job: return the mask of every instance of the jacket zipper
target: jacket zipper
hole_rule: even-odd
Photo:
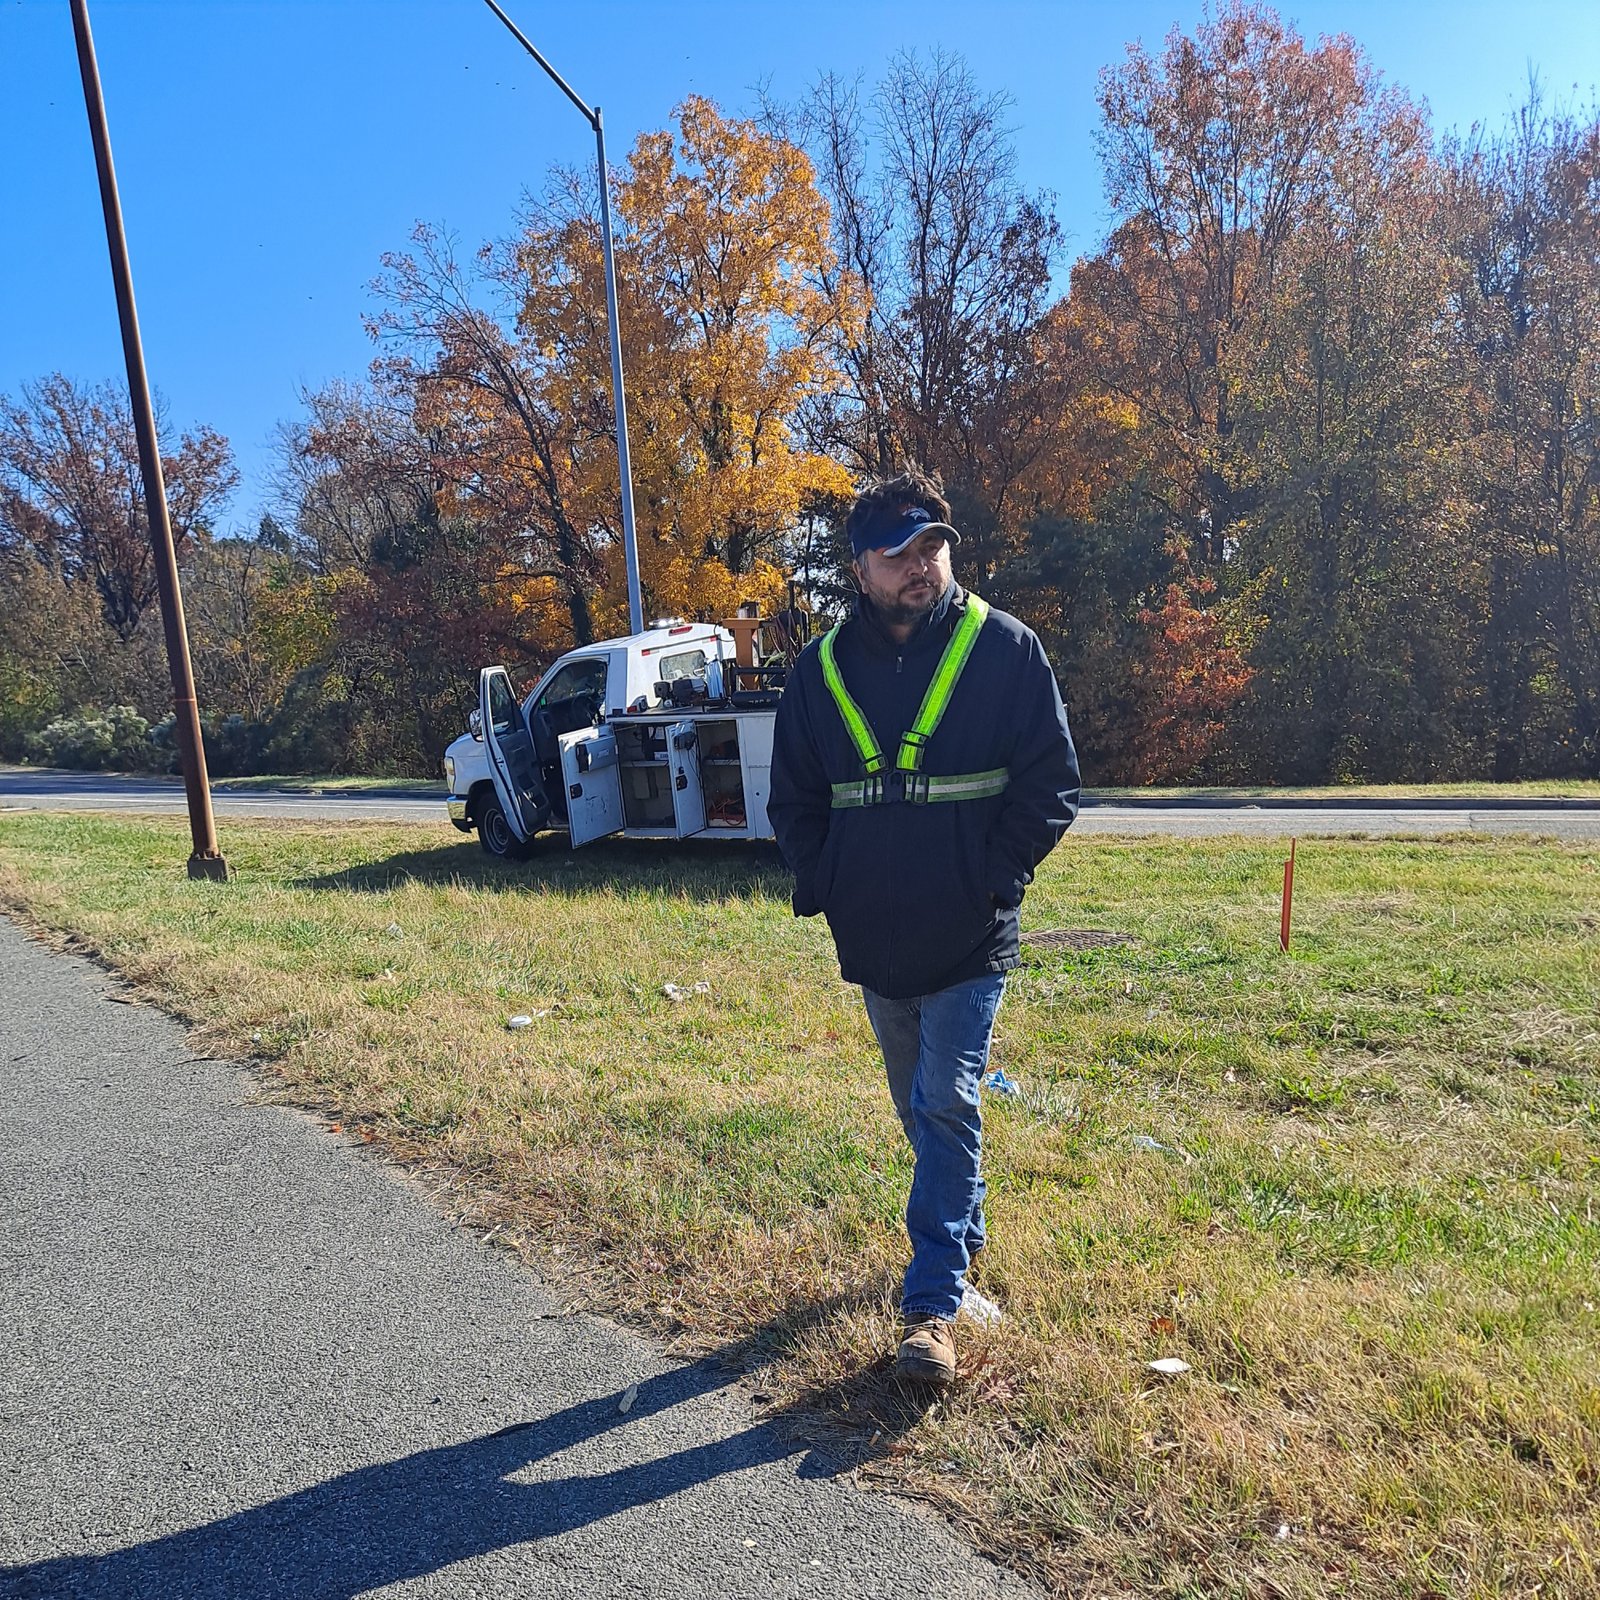
[[[898,829],[895,838],[885,857],[885,865],[891,869],[885,873],[885,901],[891,908],[885,955],[885,994],[894,986],[894,953],[896,941],[897,919],[894,910],[893,884],[898,880],[890,859],[897,855],[898,841]],[[904,658],[903,653],[896,653],[896,676],[902,675]]]

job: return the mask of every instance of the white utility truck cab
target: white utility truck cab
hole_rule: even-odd
[[[661,839],[770,838],[767,804],[779,672],[738,663],[737,655],[752,659],[756,623],[742,619],[735,627],[750,629],[748,645],[728,629],[706,623],[662,622],[638,634],[581,647],[560,656],[520,704],[505,667],[484,668],[471,732],[454,740],[444,755],[450,819],[463,831],[477,830],[483,850],[497,857],[522,857],[540,831],[565,830],[573,848],[610,835]]]

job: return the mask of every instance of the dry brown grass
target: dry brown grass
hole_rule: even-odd
[[[985,1277],[1010,1314],[1003,1329],[966,1338],[961,1386],[928,1412],[911,1405],[887,1376],[908,1166],[857,997],[836,978],[822,928],[793,921],[770,856],[615,846],[510,871],[408,828],[252,825],[224,837],[240,879],[226,888],[186,883],[176,822],[0,819],[0,903],[93,949],[147,996],[191,1021],[204,1049],[258,1058],[281,1093],[412,1162],[463,1220],[525,1247],[583,1303],[622,1311],[688,1351],[719,1350],[751,1371],[769,1403],[851,1451],[863,1476],[930,1499],[960,1520],[977,1542],[1065,1592],[1195,1595],[1589,1595],[1599,1592],[1596,1175],[1600,1168],[1600,964],[1590,923],[1600,902],[1595,849],[1532,841],[1302,841],[1297,946],[1286,960],[1275,944],[1279,845],[1270,841],[1068,841],[1028,901],[1030,925],[1131,932],[1134,945],[1035,950],[1003,1008],[997,1051],[1025,1098],[991,1106],[986,1127],[993,1241]],[[1144,1364],[1170,1353],[1194,1370],[1170,1382]],[[674,1005],[661,989],[700,979],[712,993]],[[503,1026],[511,1012],[546,1013],[520,1033]]]

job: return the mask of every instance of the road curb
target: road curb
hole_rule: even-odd
[[[1427,798],[1389,798],[1256,796],[1244,797],[1198,796],[1173,797],[1157,796],[1097,796],[1085,793],[1081,801],[1082,807],[1121,807],[1143,809],[1278,810],[1391,812],[1396,811],[1448,812],[1503,811],[1509,812],[1563,810],[1600,811],[1600,801],[1569,797],[1531,797],[1524,799],[1453,797]]]

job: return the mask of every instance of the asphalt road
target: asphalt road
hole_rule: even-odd
[[[852,1488],[838,1460],[800,1443],[786,1422],[763,1418],[723,1363],[674,1364],[644,1340],[600,1319],[563,1314],[559,1296],[511,1258],[454,1228],[400,1175],[305,1116],[252,1102],[256,1080],[240,1066],[191,1058],[178,1025],[148,1008],[113,1003],[114,982],[83,961],[48,953],[0,920],[0,1596],[172,1600],[331,1600],[354,1596],[635,1597],[1030,1596],[1034,1591],[970,1551],[943,1523],[905,1504]]]
[[[1464,831],[1528,834],[1576,839],[1600,839],[1600,804],[1577,802],[1543,806],[1493,805],[1464,801],[1420,809],[1414,805],[1362,806],[1346,801],[1299,805],[1241,805],[1094,802],[1091,796],[1074,826],[1078,833],[1209,836],[1242,834],[1280,836],[1330,834],[1381,836],[1401,834],[1435,835]],[[213,800],[219,819],[250,817],[415,822],[434,826],[448,839],[463,839],[443,817],[443,791],[396,786],[393,790],[320,794],[313,791],[219,790]],[[173,813],[185,810],[183,790],[176,780],[68,773],[0,766],[0,813],[9,810],[84,810]]]
[[[444,787],[397,784],[390,790],[325,792],[314,789],[241,789],[213,786],[213,807],[218,818],[243,817],[397,821],[434,823],[453,833],[444,815]],[[77,773],[2,765],[0,769],[0,814],[7,810],[73,810],[168,814],[185,812],[186,798],[180,779]]]

